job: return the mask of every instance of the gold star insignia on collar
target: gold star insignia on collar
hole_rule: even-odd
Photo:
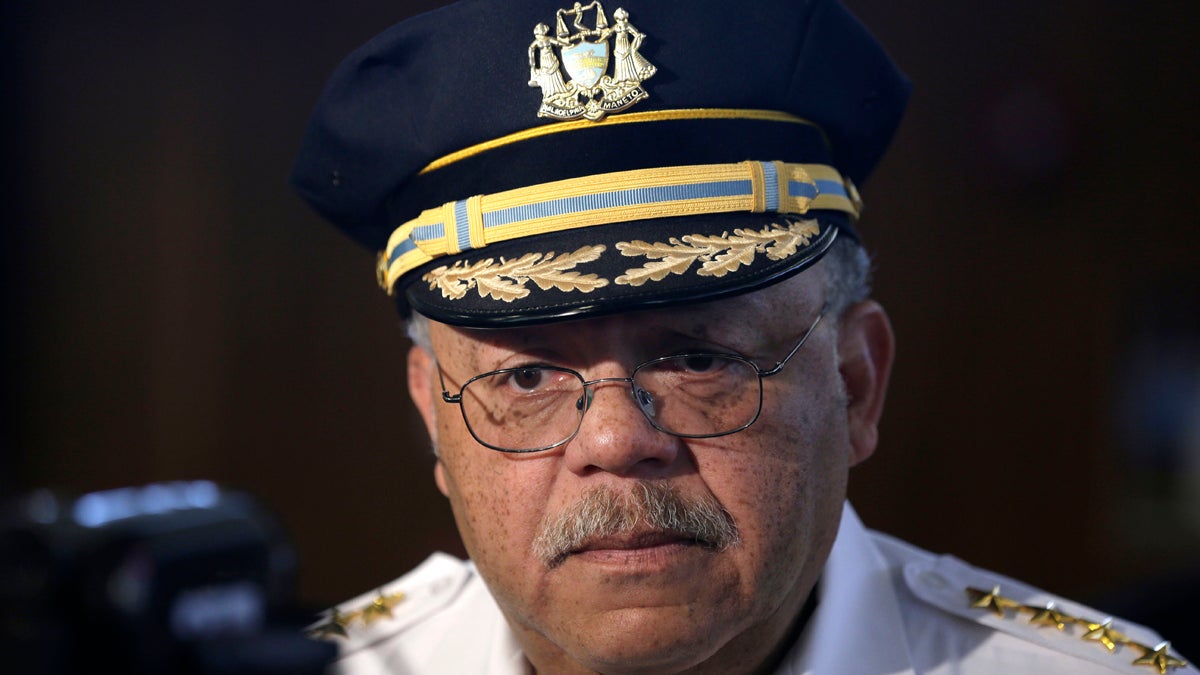
[[[997,584],[990,592],[968,587],[967,592],[971,600],[971,607],[987,609],[1004,619],[1006,610],[1019,608],[1021,604],[1000,595],[1000,588]]]
[[[1169,654],[1170,642],[1163,642],[1153,648],[1138,645],[1145,650],[1144,656],[1134,661],[1133,665],[1147,665],[1158,669],[1161,675],[1165,675],[1170,668],[1179,667],[1185,667],[1189,664],[1185,661],[1174,657]]]

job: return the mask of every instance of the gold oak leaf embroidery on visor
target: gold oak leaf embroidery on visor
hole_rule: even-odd
[[[564,292],[577,291],[586,293],[607,285],[609,281],[594,274],[583,274],[572,270],[578,265],[596,260],[607,248],[602,245],[582,247],[573,252],[560,255],[553,253],[530,253],[511,260],[487,258],[471,265],[461,260],[451,267],[441,266],[425,274],[422,279],[429,283],[431,290],[439,289],[445,299],[462,299],[473,287],[483,299],[489,297],[508,303],[529,296],[528,282],[533,281],[542,291],[554,288]]]
[[[786,226],[772,224],[760,230],[739,229],[718,236],[690,235],[669,239],[667,243],[649,243],[640,240],[616,243],[618,249],[627,257],[643,256],[652,260],[640,268],[629,269],[614,281],[619,285],[641,286],[648,282],[658,282],[672,274],[686,274],[698,260],[697,275],[720,278],[752,263],[760,252],[775,262],[790,257],[819,234],[819,226],[816,220],[789,221]],[[510,302],[527,297],[531,291],[526,287],[531,280],[543,291],[554,289],[564,292],[589,292],[608,285],[610,281],[593,273],[585,274],[574,270],[579,265],[597,260],[607,250],[604,245],[583,246],[570,254],[530,253],[511,260],[489,258],[473,263],[460,260],[449,266],[440,266],[421,277],[448,299],[462,299],[474,288],[480,297]]]
[[[702,262],[697,274],[701,276],[723,277],[742,266],[752,264],[757,253],[762,253],[772,260],[782,260],[794,254],[800,246],[807,245],[820,231],[816,220],[803,220],[788,223],[786,228],[775,223],[760,230],[736,229],[731,237],[727,232],[719,236],[687,235],[678,239],[671,237],[667,243],[648,243],[643,241],[621,242],[616,245],[623,255],[631,257],[644,256],[652,260],[639,268],[630,269],[615,282],[621,285],[641,286],[649,281],[660,281],[671,274],[684,274],[698,261]]]

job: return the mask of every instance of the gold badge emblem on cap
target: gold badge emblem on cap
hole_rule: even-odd
[[[571,9],[559,9],[556,13],[556,30],[553,36],[545,23],[538,23],[534,29],[534,39],[528,50],[530,73],[529,87],[541,87],[543,99],[537,116],[565,120],[580,118],[600,120],[610,113],[625,109],[648,96],[641,83],[655,74],[657,68],[638,53],[645,36],[630,23],[628,12],[618,7],[613,14],[614,23],[610,25],[602,4],[596,0],[585,5],[576,1]],[[575,32],[568,30],[568,19]]]

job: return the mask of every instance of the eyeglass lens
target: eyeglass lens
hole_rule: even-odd
[[[749,362],[733,356],[704,354],[668,357],[645,363],[634,372],[631,384],[625,377],[588,383],[573,371],[543,365],[503,370],[473,379],[462,388],[462,413],[469,428],[479,441],[493,448],[514,451],[533,451],[557,446],[574,436],[591,401],[590,388],[626,383],[636,405],[657,429],[671,434],[688,437],[718,436],[742,429],[756,418],[761,402],[761,382],[756,368]]]

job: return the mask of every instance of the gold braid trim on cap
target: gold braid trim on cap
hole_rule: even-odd
[[[854,189],[832,166],[771,161],[746,161],[741,163],[662,167],[609,173],[551,182],[457,201],[427,210],[394,231],[380,260],[379,279],[390,294],[399,277],[437,258],[521,238],[607,224],[668,217],[731,213],[772,213],[802,215],[814,209],[840,211],[856,219],[859,209]]]

